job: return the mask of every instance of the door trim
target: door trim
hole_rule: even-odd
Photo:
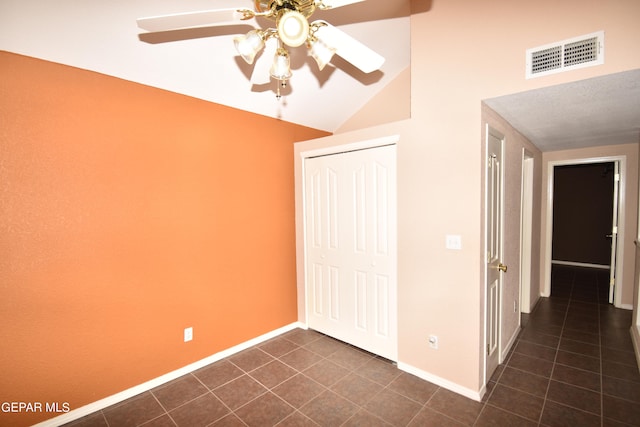
[[[520,302],[519,313],[530,313],[532,308],[531,303],[531,274],[533,269],[532,262],[533,217],[534,179],[535,160],[533,154],[523,148],[522,155],[521,204],[520,235],[521,242],[520,261],[521,270],[520,273]]]
[[[322,146],[322,141],[314,140],[298,143],[294,147],[295,189],[296,233],[296,252],[298,308],[298,321],[308,328],[307,297],[307,287],[306,244],[307,240],[306,231],[307,226],[305,216],[306,197],[305,180],[305,159],[321,156],[338,154],[348,152],[381,147],[391,145],[398,145],[400,138],[398,134],[388,136],[336,145]],[[396,340],[396,356],[398,353],[398,340]],[[398,275],[396,271],[396,284]],[[399,333],[395,334],[399,339]]]
[[[334,146],[316,148],[303,151],[300,152],[300,160],[303,161],[307,158],[344,153],[347,152],[373,148],[389,145],[395,145],[399,140],[399,136],[395,135],[396,136],[391,136],[356,142]]]
[[[485,386],[489,382],[488,367],[489,360],[487,350],[489,343],[488,331],[490,314],[489,309],[490,303],[488,290],[489,280],[489,272],[487,258],[487,254],[489,242],[489,202],[488,198],[489,192],[488,188],[489,184],[487,173],[488,166],[486,162],[489,157],[489,134],[500,140],[500,148],[502,161],[500,173],[501,175],[500,195],[501,203],[499,215],[500,215],[500,247],[498,256],[502,263],[504,252],[504,174],[505,168],[504,164],[505,160],[505,135],[500,132],[487,123],[484,137],[485,141],[483,171],[485,184],[484,193],[484,231],[483,266],[484,272],[483,279],[484,311],[484,317],[483,321],[484,329],[484,333],[482,349],[483,359],[483,372],[484,382]],[[502,346],[502,312],[503,308],[502,293],[503,278],[500,272],[498,281],[497,322],[497,358],[498,364],[503,362],[504,358]]]
[[[619,171],[620,175],[618,207],[618,217],[617,262],[615,267],[616,279],[616,290],[613,304],[616,307],[622,307],[621,298],[623,286],[623,271],[625,231],[625,217],[626,171],[627,155],[613,156],[593,157],[551,161],[547,162],[547,201],[545,235],[545,256],[542,261],[544,266],[543,279],[543,285],[541,291],[541,296],[548,297],[551,295],[551,276],[552,254],[553,220],[553,207],[554,197],[553,192],[555,167],[569,165],[597,163],[618,162],[620,167]]]

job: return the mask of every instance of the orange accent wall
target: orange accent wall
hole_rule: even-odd
[[[99,74],[0,51],[0,313],[1,317],[0,394],[1,402],[68,402],[72,410],[149,380],[297,320],[295,256],[293,143],[329,134]],[[27,425],[55,415],[42,413],[13,415],[0,412],[1,425]],[[188,343],[181,341],[184,327],[194,327],[194,340]]]

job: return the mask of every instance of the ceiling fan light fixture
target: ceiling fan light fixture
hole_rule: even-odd
[[[276,54],[274,57],[274,61],[270,70],[270,76],[276,79],[284,81],[289,79],[292,75],[290,67],[290,58],[288,52],[284,48],[280,47],[276,50]]]
[[[298,11],[287,10],[281,14],[277,22],[277,29],[279,38],[285,44],[291,47],[297,47],[303,44],[307,40],[309,33],[309,24],[307,18]]]
[[[262,33],[258,30],[252,30],[245,35],[234,37],[234,44],[236,49],[242,58],[249,64],[253,64],[255,58],[257,54],[265,45]]]
[[[322,70],[331,60],[336,51],[337,50],[329,46],[319,39],[315,38],[309,42],[309,54],[314,58],[317,63],[320,70]]]
[[[365,0],[253,0],[254,10],[243,8],[225,8],[142,18],[137,19],[138,27],[152,32],[205,27],[213,25],[231,25],[238,19],[245,21],[257,18],[267,19],[276,24],[265,28],[255,28],[245,34],[233,38],[235,49],[247,64],[254,64],[259,53],[265,48],[269,52],[258,59],[251,75],[251,83],[256,84],[264,84],[269,80],[268,76],[277,80],[277,98],[280,99],[280,87],[286,87],[292,75],[290,57],[286,47],[295,48],[305,44],[309,54],[317,63],[320,71],[330,62],[335,54],[339,54],[346,61],[365,73],[379,70],[384,62],[384,58],[344,32],[323,20],[308,21],[316,9],[333,9]],[[268,74],[269,58],[273,53],[275,48],[276,52]]]

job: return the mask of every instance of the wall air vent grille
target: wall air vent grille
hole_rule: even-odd
[[[604,31],[591,34],[562,41],[539,47],[526,50],[526,78],[536,77],[586,67],[597,65],[604,63]]]
[[[585,40],[572,43],[566,44],[564,48],[564,65],[569,66],[597,60],[598,54],[598,37],[593,37]]]
[[[562,66],[562,46],[555,46],[550,48],[540,50],[532,53],[531,56],[531,65],[532,73],[537,73],[557,69]]]

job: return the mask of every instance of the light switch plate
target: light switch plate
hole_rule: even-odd
[[[446,248],[449,249],[456,250],[460,250],[462,249],[461,236],[459,235],[446,235]]]

